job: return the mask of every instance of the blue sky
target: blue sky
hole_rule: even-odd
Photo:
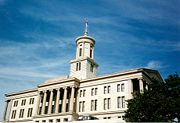
[[[27,0],[0,0],[0,105],[0,119],[2,119],[4,107],[4,94],[7,93],[36,87],[37,85],[50,78],[69,74],[69,61],[75,57],[75,38],[83,34],[84,28],[83,18],[88,18],[89,24],[89,35],[95,38],[96,42],[95,51],[95,59],[99,65],[98,75],[113,73],[125,70],[142,67],[150,68],[158,70],[165,79],[169,73],[180,72],[180,0],[95,0]]]

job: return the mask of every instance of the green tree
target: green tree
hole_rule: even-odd
[[[176,117],[179,121],[180,119],[180,78],[178,74],[177,73],[173,75],[169,75],[167,79],[165,79],[165,82],[162,82],[154,80],[153,79],[152,84],[148,85],[150,86],[150,88],[147,92],[145,89],[144,93],[139,93],[137,92],[133,94],[133,96],[134,98],[127,101],[128,103],[128,109],[125,113],[124,119],[127,121],[132,122],[164,122],[173,121]]]

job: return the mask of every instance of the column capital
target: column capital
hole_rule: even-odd
[[[50,92],[53,92],[53,89],[49,89]]]
[[[4,101],[6,102],[10,102],[12,100],[8,99],[6,100]]]
[[[70,87],[79,88],[79,86],[77,85],[73,85]]]
[[[67,89],[69,87],[65,86],[64,85],[63,89]]]
[[[142,78],[138,78],[138,80],[143,80],[141,81],[145,80],[141,77]]]
[[[61,88],[57,88],[54,90],[60,91]]]
[[[39,95],[45,92],[43,91],[38,91],[38,93]]]
[[[75,88],[75,85],[71,85],[73,86],[70,86],[70,88]]]

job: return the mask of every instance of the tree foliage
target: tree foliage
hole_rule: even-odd
[[[172,75],[169,75],[167,79],[165,79],[165,82],[162,82],[154,80],[152,82],[149,86],[151,88],[147,91],[146,89],[144,92],[145,93],[134,93],[133,96],[134,98],[127,101],[128,103],[128,109],[125,113],[124,119],[129,122],[164,122],[173,121],[175,118],[179,120],[180,122],[180,78],[178,74],[176,73]]]

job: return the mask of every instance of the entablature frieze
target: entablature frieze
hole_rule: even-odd
[[[79,86],[80,85],[71,85],[67,86],[63,86],[51,88],[39,88],[38,91],[39,94],[44,93],[48,92],[46,91],[52,92],[54,90],[58,91],[58,90],[70,88],[77,88],[78,90]]]

